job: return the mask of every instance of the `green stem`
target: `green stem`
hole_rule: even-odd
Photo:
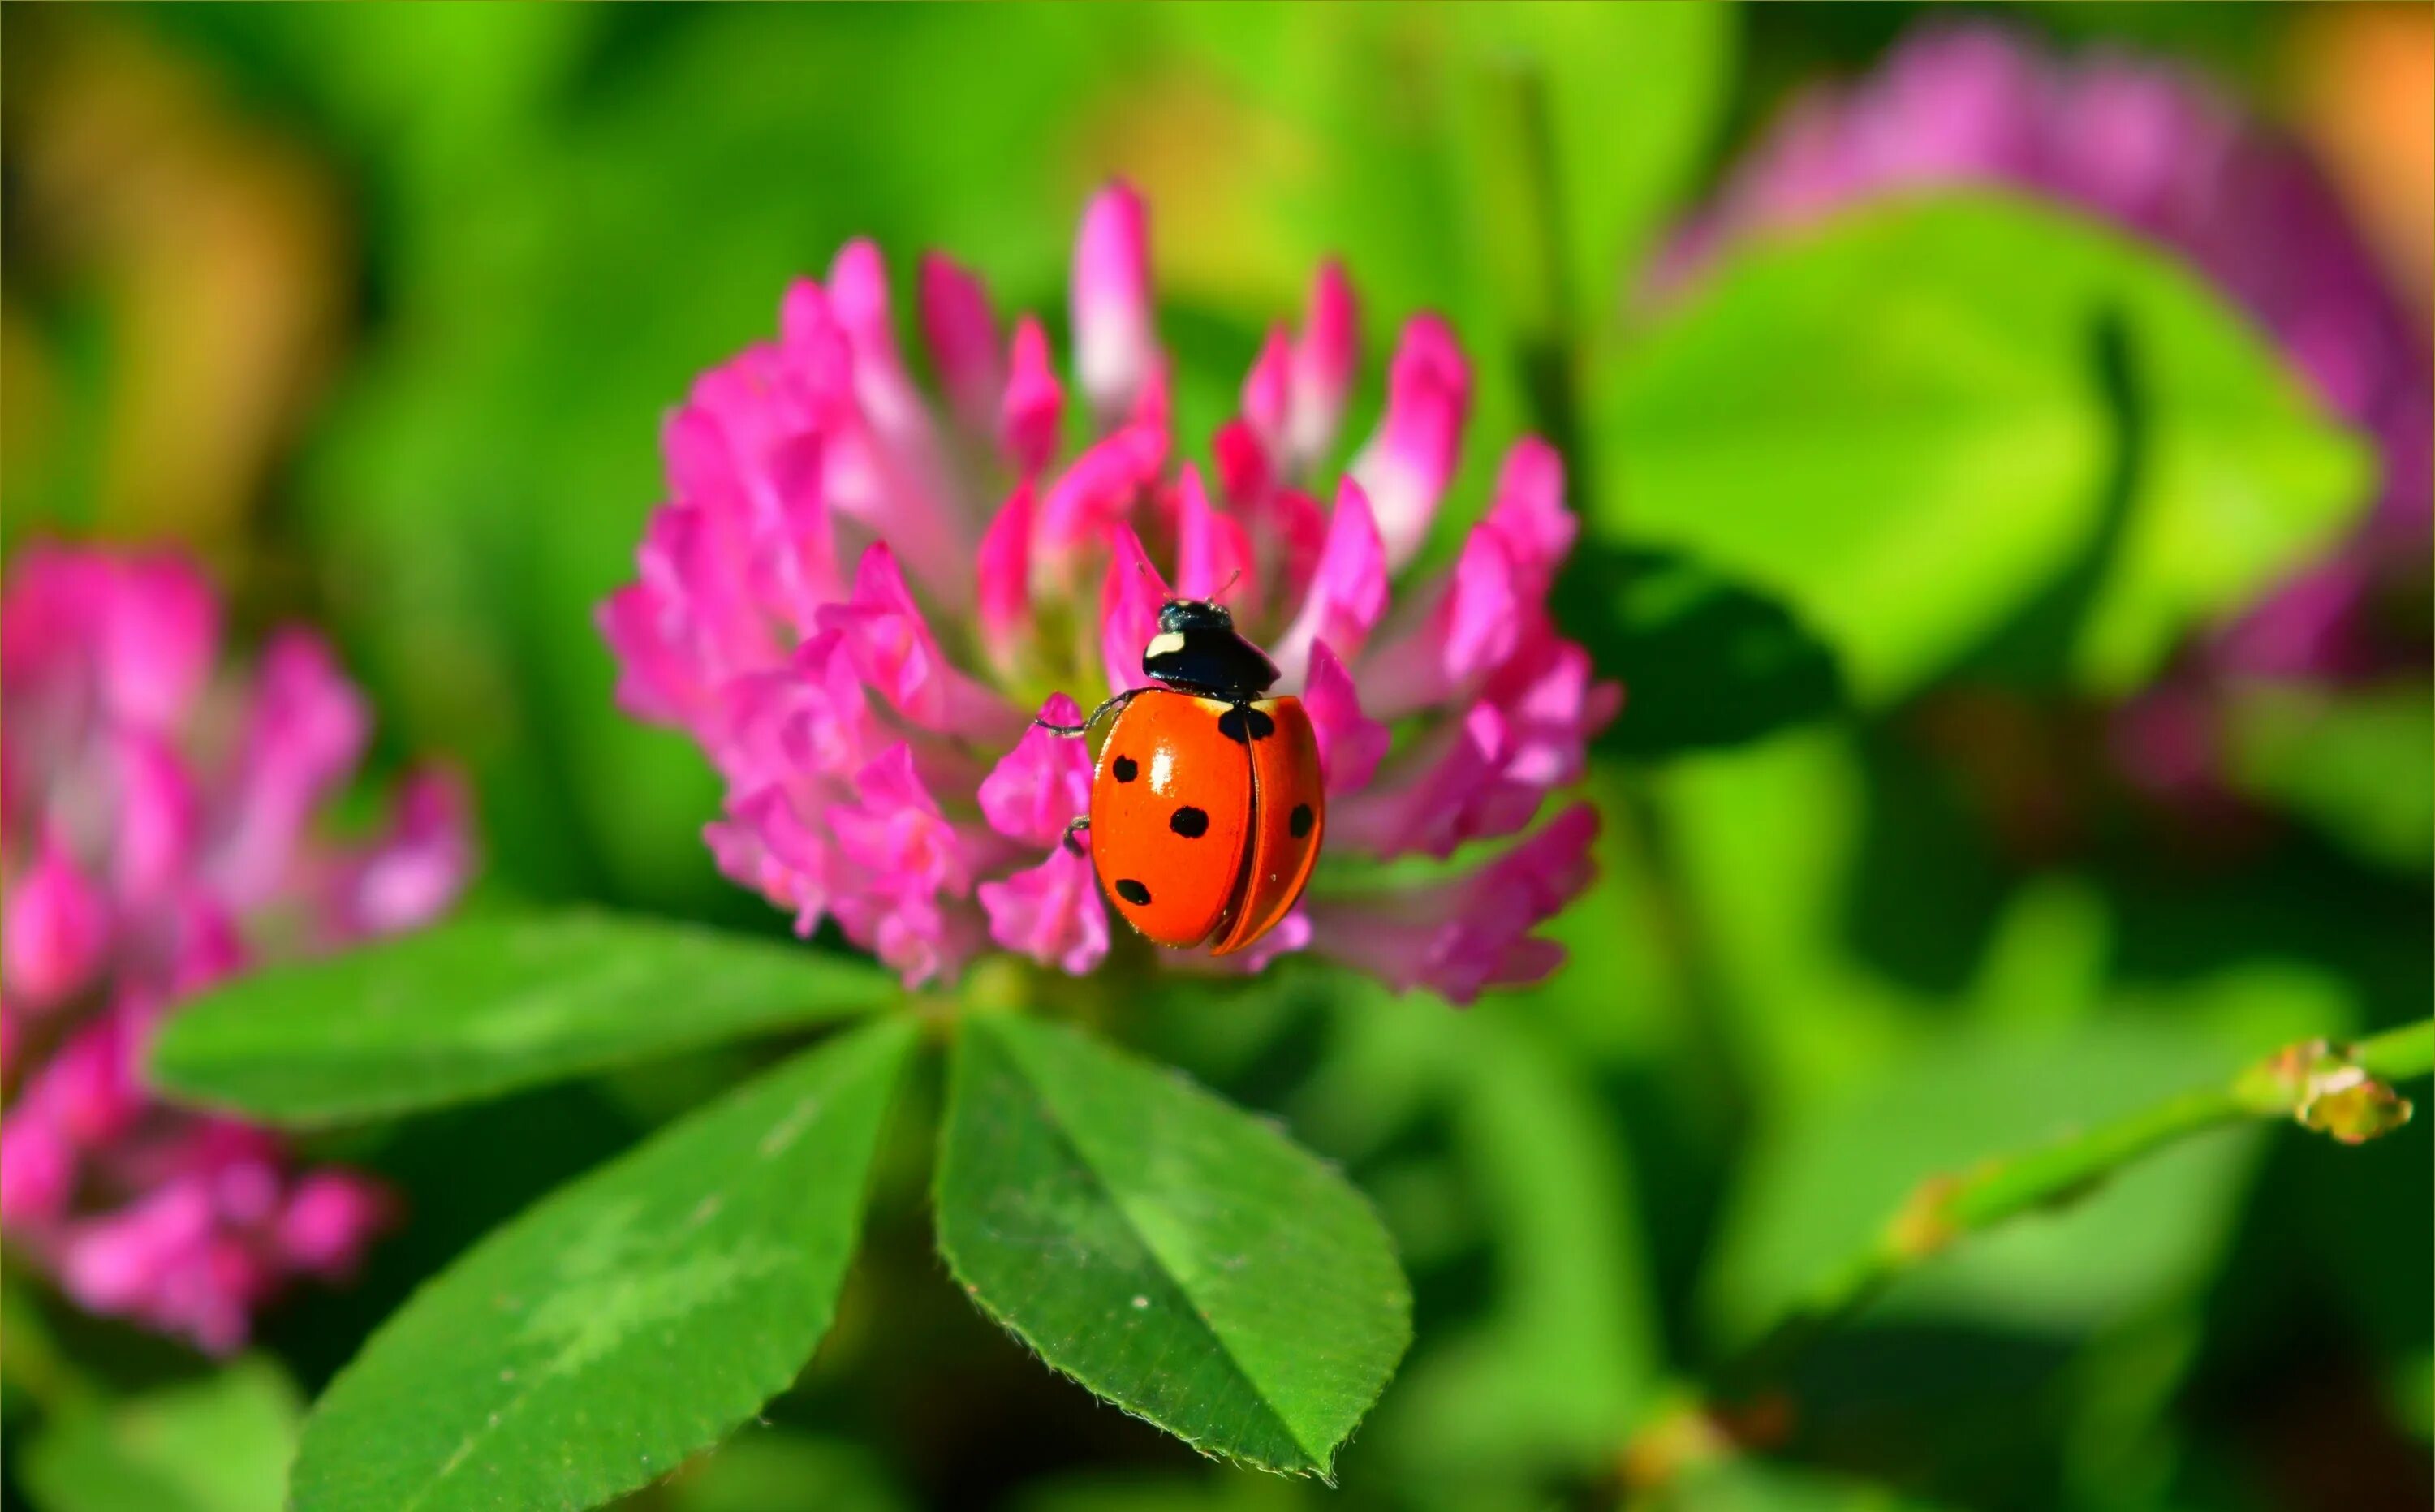
[[[2409,1123],[2410,1106],[2391,1085],[2435,1072],[2435,1021],[2423,1021],[2348,1045],[2311,1040],[2278,1050],[2222,1084],[2193,1089],[2070,1137],[1920,1183],[1869,1246],[1717,1377],[1717,1391],[1671,1390],[1629,1435],[1606,1480],[1577,1487],[1583,1503],[1667,1508],[1685,1470],[1777,1441],[1789,1426],[1789,1404],[1767,1388],[1815,1338],[1856,1314],[1895,1280],[1967,1234],[1980,1234],[2025,1212],[2071,1204],[2139,1157],[2207,1129],[2269,1118],[2287,1118],[2347,1144],[2359,1144]]]
[[[2151,1151],[2204,1130],[2252,1120],[2288,1117],[2346,1143],[2363,1143],[2406,1122],[2411,1108],[2389,1084],[2435,1072],[2435,1019],[2398,1028],[2348,1047],[2314,1040],[2288,1047],[2244,1070],[2227,1083],[2189,1091],[2046,1145],[1990,1160],[1967,1172],[1931,1177],[1915,1188],[1874,1241],[1723,1374],[1728,1395],[1738,1396],[1780,1375],[1785,1365],[1819,1335],[1862,1310],[1897,1279],[1967,1235],[1984,1232],[2026,1212],[2068,1204]]]
[[[1514,366],[1532,425],[1564,460],[1571,508],[1582,519],[1599,513],[1591,493],[1599,475],[1582,394],[1591,364],[1610,342],[1602,312],[1605,302],[1575,285],[1546,77],[1533,61],[1499,56],[1486,63],[1473,79],[1474,192],[1487,223],[1504,227],[1502,258],[1486,259],[1505,291]],[[1725,981],[1677,852],[1667,815],[1644,773],[1620,772],[1606,815],[1648,887],[1658,946],[1684,1005],[1703,1105],[1717,1116],[1718,1141],[1729,1143],[1747,1117],[1746,1081],[1732,1033]]]
[[[2407,1080],[2435,1073],[2435,1017],[2383,1033],[2351,1047],[2351,1059],[2371,1076],[2388,1082]]]
[[[1613,781],[1614,804],[1605,813],[1616,828],[1617,841],[1646,889],[1654,943],[1679,1001],[1689,1062],[1681,1072],[1698,1108],[1711,1123],[1702,1133],[1722,1145],[1737,1142],[1751,1118],[1750,1076],[1744,1049],[1734,1022],[1730,987],[1679,852],[1672,819],[1646,773],[1623,770]]]
[[[1895,1280],[1963,1237],[1985,1232],[2024,1212],[2067,1205],[2151,1151],[2206,1130],[2251,1121],[2288,1118],[2345,1143],[2360,1143],[2403,1125],[2412,1108],[2390,1085],[2435,1073],[2435,1021],[2426,1019],[2346,1046],[2315,1040],[2288,1046],[2218,1085],[2194,1089],[2077,1134],[1959,1173],[1932,1177],[1917,1186],[1871,1244],[1719,1375],[1711,1393],[1674,1392],[1635,1429],[1615,1461],[1613,1482],[1586,1488],[1605,1505],[1621,1490],[1626,1506],[1664,1506],[1685,1470],[1776,1441],[1788,1428],[1788,1407],[1781,1396],[1765,1389],[1781,1379],[1787,1366],[1822,1334],[1856,1316]]]

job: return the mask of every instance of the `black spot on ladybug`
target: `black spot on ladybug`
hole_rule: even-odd
[[[1274,733],[1275,727],[1273,719],[1264,712],[1246,706],[1235,706],[1219,716],[1218,731],[1227,738],[1240,744],[1268,738]]]
[[[1119,755],[1113,763],[1113,771],[1115,778],[1119,782],[1128,783],[1135,781],[1139,770],[1137,764],[1131,757]]]
[[[1291,836],[1298,839],[1306,836],[1312,829],[1315,817],[1312,808],[1306,802],[1296,805],[1290,813],[1288,819],[1288,829]]]
[[[1176,834],[1187,838],[1199,838],[1207,832],[1209,820],[1204,811],[1195,806],[1184,806],[1177,809],[1170,818],[1170,828]]]
[[[1150,892],[1142,882],[1125,877],[1114,884],[1114,888],[1120,898],[1136,906],[1147,905],[1150,901]]]

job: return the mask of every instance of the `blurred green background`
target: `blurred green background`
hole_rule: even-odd
[[[1365,431],[1390,333],[1416,308],[1446,313],[1478,368],[1459,525],[1508,438],[1539,428],[1566,447],[1588,535],[1561,591],[1563,619],[1632,693],[1591,782],[1609,819],[1602,883],[1559,924],[1574,962],[1547,985],[1463,1013],[1290,970],[1248,995],[1177,991],[1123,1027],[1342,1162],[1385,1209],[1415,1281],[1417,1347],[1325,1490],[1218,1469],[1045,1372],[962,1305],[928,1251],[916,1191],[885,1197],[835,1334],[766,1423],[635,1503],[667,1508],[1543,1506],[1599,1482],[1635,1424],[1858,1246],[1918,1179],[2216,1076],[2284,1040],[2421,1017],[2430,999],[2430,733],[2423,598],[2392,676],[2239,690],[2224,798],[2185,805],[2139,790],[2108,765],[2107,723],[2189,643],[2338,539],[2374,490],[2369,449],[2310,404],[2262,336],[2174,262],[2045,207],[1960,195],[1760,248],[1664,309],[1635,296],[1647,255],[1806,79],[1863,72],[1920,16],[1908,7],[1725,9],[250,7],[35,10],[6,13],[1,509],[7,544],[57,534],[190,545],[256,627],[297,614],[326,624],[376,699],[384,757],[442,756],[474,782],[491,897],[599,900],[775,932],[783,921],[716,876],[698,837],[717,790],[696,751],[618,717],[592,607],[623,578],[658,487],[657,420],[695,373],[770,328],[783,284],[868,233],[902,277],[920,249],[950,249],[1061,334],[1069,236],[1086,193],[1118,172],[1147,192],[1184,449],[1201,455],[1269,323],[1295,310],[1314,263],[1339,253],[1362,292],[1368,372],[1350,428]],[[2257,1129],[2212,1135],[1923,1270],[1801,1364],[1787,1438],[1697,1491],[1697,1506],[2424,1507],[2435,1403],[2435,1183],[2426,1123],[2360,1151]],[[9,1505],[268,1507],[295,1412],[416,1280],[523,1202],[734,1075],[711,1057],[337,1142],[406,1189],[414,1217],[351,1293],[300,1297],[222,1373],[37,1302],[9,1323]],[[2426,186],[2343,172],[2341,99],[2413,99],[2426,136],[2426,10],[2407,7],[2389,75],[2353,76],[2361,9],[2049,7],[2004,18],[2034,41],[2176,59],[2323,150],[2364,223],[2425,213]],[[45,1371],[71,1358],[105,1406],[63,1415]]]

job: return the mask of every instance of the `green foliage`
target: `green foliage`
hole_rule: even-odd
[[[1333,1005],[1331,1054],[1289,1108],[1335,1144],[1374,1154],[1411,1120],[1442,1119],[1449,1147],[1442,1163],[1406,1154],[1363,1174],[1408,1249],[1416,1233],[1437,1253],[1410,1258],[1416,1269],[1437,1269],[1465,1239],[1484,1251],[1495,1283],[1471,1317],[1440,1325],[1398,1375],[1395,1390],[1361,1443],[1429,1488],[1432,1506],[1487,1505],[1538,1465],[1593,1470],[1614,1445],[1613,1423],[1636,1417],[1664,1364],[1660,1326],[1647,1303],[1653,1277],[1639,1227],[1633,1154],[1580,1063],[1580,1049],[1546,1029],[1551,995],[1546,988],[1484,1014],[1406,1013],[1383,988],[1351,988]],[[1383,1114],[1395,1121],[1384,1129],[1360,1126]]]
[[[1200,1477],[1100,1474],[1048,1481],[1035,1486],[1015,1505],[1014,1512],[1292,1512],[1327,1504],[1329,1492],[1313,1489],[1308,1484],[1245,1475]]]
[[[1670,1495],[1654,1499],[1649,1512],[1938,1512],[1933,1503],[1903,1495],[1872,1483],[1737,1458],[1701,1467],[1686,1475]]]
[[[746,1418],[788,1383],[827,1331],[859,1228],[865,1179],[893,1088],[914,1036],[908,1020],[878,1022],[796,1057],[545,1200],[479,1245],[422,1289],[335,1382],[307,1421],[293,1477],[296,1512],[371,1506],[406,1509],[589,1505],[666,1473]]]
[[[968,1022],[957,1049],[937,1181],[938,1244],[961,1285],[1054,1367],[1209,1453],[1276,1470],[1328,1475],[1336,1451],[1375,1400],[1408,1342],[1410,1297],[1388,1236],[1365,1200],[1337,1174],[1276,1132],[1167,1073],[1104,1047],[1070,1030],[1002,1016]]]
[[[1686,190],[1721,113],[1731,72],[1736,18],[1727,8],[1691,3],[1655,3],[1618,7],[1526,3],[1448,7],[1464,199],[1477,208],[1469,230],[1471,250],[1501,313],[1526,336],[1554,345],[1591,344],[1615,327],[1628,269],[1635,268],[1671,207]],[[1627,76],[1640,84],[1619,93],[1613,82]]]
[[[901,1512],[907,1504],[869,1449],[842,1439],[796,1433],[747,1430],[666,1482],[661,1504],[672,1512]]]
[[[1759,1141],[1724,1227],[1711,1279],[1710,1302],[1724,1332],[1743,1338],[1792,1308],[1869,1241],[1921,1182],[2084,1127],[2227,1074],[2236,1061],[2193,1035],[2124,1022],[2098,1022],[2070,1033],[1967,1030],[1905,1057],[1879,1080],[1788,1119]],[[2225,1131],[2157,1154],[2062,1210],[2022,1220],[1910,1275],[1883,1304],[1892,1316],[1964,1316],[2033,1331],[2093,1330],[2189,1287],[2219,1253],[2259,1145],[2254,1131]]]
[[[1787,737],[1687,765],[1663,788],[1687,879],[1727,969],[1732,1043],[1753,1047],[1740,1072],[1768,1115],[1743,1154],[1701,1287],[1706,1318],[1724,1336],[1746,1339],[1829,1277],[1920,1182],[2208,1079],[2277,1043],[2355,1024],[2360,988],[2337,973],[2293,962],[2273,942],[2210,938],[2206,968],[2167,984],[2119,982],[2119,959],[2147,943],[2144,929],[2086,886],[2060,879],[1993,890],[1983,920],[1954,902],[1984,858],[1946,855],[1912,867],[1926,886],[1871,902],[1868,917],[1889,914],[1960,954],[1958,987],[1926,988],[1849,928],[1887,823],[1861,742],[1824,732]],[[2022,1223],[1924,1269],[1887,1299],[1895,1314],[2050,1332],[2094,1328],[2186,1293],[2219,1263],[2256,1147],[2247,1134],[2214,1136],[2159,1155],[2064,1212]]]
[[[897,996],[894,979],[867,961],[665,922],[584,912],[470,919],[315,962],[250,973],[182,1008],[154,1042],[153,1077],[172,1093],[269,1122],[314,1123],[388,1114],[474,1099],[742,1037],[821,1022],[868,1011]]]
[[[1693,184],[1722,118],[1732,80],[1738,19],[1729,8],[1685,0],[1624,7],[1586,7],[1563,4],[1495,7],[1493,12],[1513,39],[1528,39],[1547,74],[1549,128],[1556,164],[1556,190],[1573,290],[1572,312],[1589,337],[1613,323],[1624,286]],[[1633,89],[1616,90],[1615,79],[1636,79]]]
[[[2373,862],[2422,874],[2435,859],[2426,839],[2435,829],[2435,704],[2424,680],[2342,694],[2301,685],[2268,685],[2241,690],[2229,710],[2227,738],[2234,781],[2244,790],[2312,821],[2334,841]]]
[[[1609,728],[1600,744],[1617,754],[1651,759],[1738,746],[1831,715],[1845,707],[1846,692],[1836,654],[1782,604],[1680,554],[1624,550],[1590,541],[1559,593],[1567,624],[1602,656],[1602,665],[1628,688],[1632,715]]]
[[[275,1365],[258,1357],[243,1360],[201,1380],[151,1391],[102,1406],[90,1407],[48,1423],[19,1450],[21,1485],[37,1512],[277,1512],[285,1503],[286,1471],[302,1410],[295,1389]]]
[[[1999,198],[1942,198],[1850,213],[1819,232],[1764,242],[1716,269],[1710,284],[1653,328],[1628,360],[1611,403],[1612,450],[1597,524],[1614,540],[1678,548],[1785,600],[1833,646],[1856,694],[1884,703],[1948,669],[2078,573],[2087,577],[2064,629],[2071,676],[2105,691],[2135,686],[2188,629],[2245,601],[2325,544],[2366,499],[2367,455],[2325,419],[2246,322],[2162,256],[2063,215]],[[2106,372],[2108,327],[2122,331],[2123,389]]]
[[[1746,246],[1667,302],[1627,298],[1716,157],[1813,72],[1865,65],[1904,21],[1884,10],[1677,6],[213,9],[120,12],[111,23],[330,173],[364,255],[340,269],[361,320],[244,539],[215,542],[248,622],[294,612],[332,626],[378,704],[383,754],[442,753],[474,780],[492,889],[770,926],[760,902],[719,882],[699,838],[717,782],[688,744],[619,714],[592,610],[623,579],[660,478],[654,425],[698,370],[771,330],[780,291],[859,234],[884,249],[907,326],[916,253],[944,249],[1057,329],[1075,210],[1112,173],[1148,192],[1182,451],[1202,457],[1268,324],[1291,317],[1319,258],[1340,255],[1361,293],[1365,365],[1341,451],[1368,432],[1392,333],[1418,308],[1446,314],[1477,366],[1473,426],[1431,551],[1475,521],[1502,445],[1526,429],[1560,443],[1585,523],[1558,613],[1631,697],[1593,775],[1602,878],[1561,923],[1566,971],[1459,1016],[1299,961],[1247,988],[1114,971],[1114,985],[1013,972],[1031,1018],[925,1001],[953,1055],[945,1088],[909,1077],[923,1129],[882,1140],[912,1022],[859,1028],[722,1097],[751,1044],[903,1000],[886,972],[807,948],[585,914],[486,919],[230,986],[170,1020],[152,1069],[178,1096],[298,1126],[375,1119],[618,1072],[490,1110],[309,1138],[397,1181],[416,1220],[351,1294],[269,1314],[268,1340],[308,1380],[354,1351],[307,1429],[293,1506],[578,1505],[630,1492],[635,1512],[1002,1503],[1046,1511],[1315,1507],[1332,1493],[1240,1466],[1345,1477],[1347,1503],[1497,1512],[1597,1489],[1669,1383],[1809,1297],[1921,1181],[2127,1111],[2290,1039],[2367,1032],[2425,1010],[2431,750],[2426,689],[2237,688],[2219,712],[2235,787],[2297,824],[2119,822],[2084,786],[2108,706],[2341,531],[2371,490],[2368,466],[2248,321],[2166,256],[2026,201],[1927,194]],[[1769,1464],[1722,1445],[1651,1506],[2244,1505],[2254,1415],[2309,1407],[2272,1391],[2343,1392],[2346,1456],[2426,1439],[2428,1215],[2426,1123],[2360,1151],[2235,1130],[2179,1146],[1908,1270],[1796,1392],[1794,1435]],[[33,1308],[22,1265],[6,1298],[11,1491],[41,1512],[274,1506],[298,1413],[282,1375],[250,1363],[188,1385],[66,1307]],[[108,275],[68,298],[11,277],[9,440],[47,399],[74,410],[44,474],[73,497],[106,472],[125,321]],[[890,1200],[818,1369],[867,1187],[911,1186],[941,1094],[935,1237],[984,1321],[941,1279],[919,1224]],[[2088,8],[2023,26],[2162,37],[2235,64],[2211,11]],[[1081,1020],[1287,1121],[1321,1160],[1238,1108],[1053,1021]],[[1235,1464],[1208,1465],[1038,1372],[988,1319],[1112,1403]],[[19,337],[55,321],[65,357],[58,394],[20,380]],[[714,1102],[554,1194],[535,1190],[705,1094]],[[1961,751],[1940,744],[1995,685],[2025,700]],[[36,104],[41,32],[11,21],[11,92]],[[523,1201],[534,1204],[432,1279],[433,1258]],[[2306,1376],[2256,1353],[2264,1335],[2315,1340]],[[11,172],[57,173],[10,124]],[[2265,73],[2280,21],[2239,21]],[[542,1160],[499,1159],[534,1119]]]

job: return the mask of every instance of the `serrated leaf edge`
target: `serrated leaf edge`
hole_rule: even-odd
[[[1046,1356],[1036,1340],[990,1300],[965,1274],[946,1241],[941,1199],[948,1150],[952,1144],[958,1101],[952,1089],[964,1074],[965,1042],[976,1027],[968,1023],[954,1055],[932,1192],[936,1247],[952,1279],[970,1301],[1054,1373],[1082,1386],[1094,1398],[1155,1427],[1209,1458],[1284,1475],[1313,1478],[1333,1488],[1335,1460],[1383,1395],[1411,1344],[1409,1282],[1396,1263],[1403,1331],[1394,1354],[1345,1435],[1316,1456],[1294,1425],[1275,1411],[1259,1381],[1244,1366],[1221,1334],[1201,1321],[1229,1367],[1248,1385],[1287,1440],[1304,1452],[1305,1463],[1285,1466],[1209,1443],[1098,1388],[1085,1376]],[[1287,1137],[1276,1126],[1199,1085],[1179,1070],[1143,1061],[1117,1047],[1101,1043],[1097,1047],[1153,1072],[1163,1072],[1185,1093],[1218,1105],[1336,1177],[1389,1239],[1391,1255],[1391,1234],[1366,1194],[1335,1165]],[[1045,1125],[1097,1183],[1097,1172],[1044,1097],[1035,1096]],[[1100,1183],[1110,1204],[1146,1252],[1166,1264],[1124,1204]],[[1008,1057],[1031,1084],[1031,1070],[1003,1039]],[[1170,1284],[1187,1300],[1194,1300],[1183,1283],[1169,1276]]]

